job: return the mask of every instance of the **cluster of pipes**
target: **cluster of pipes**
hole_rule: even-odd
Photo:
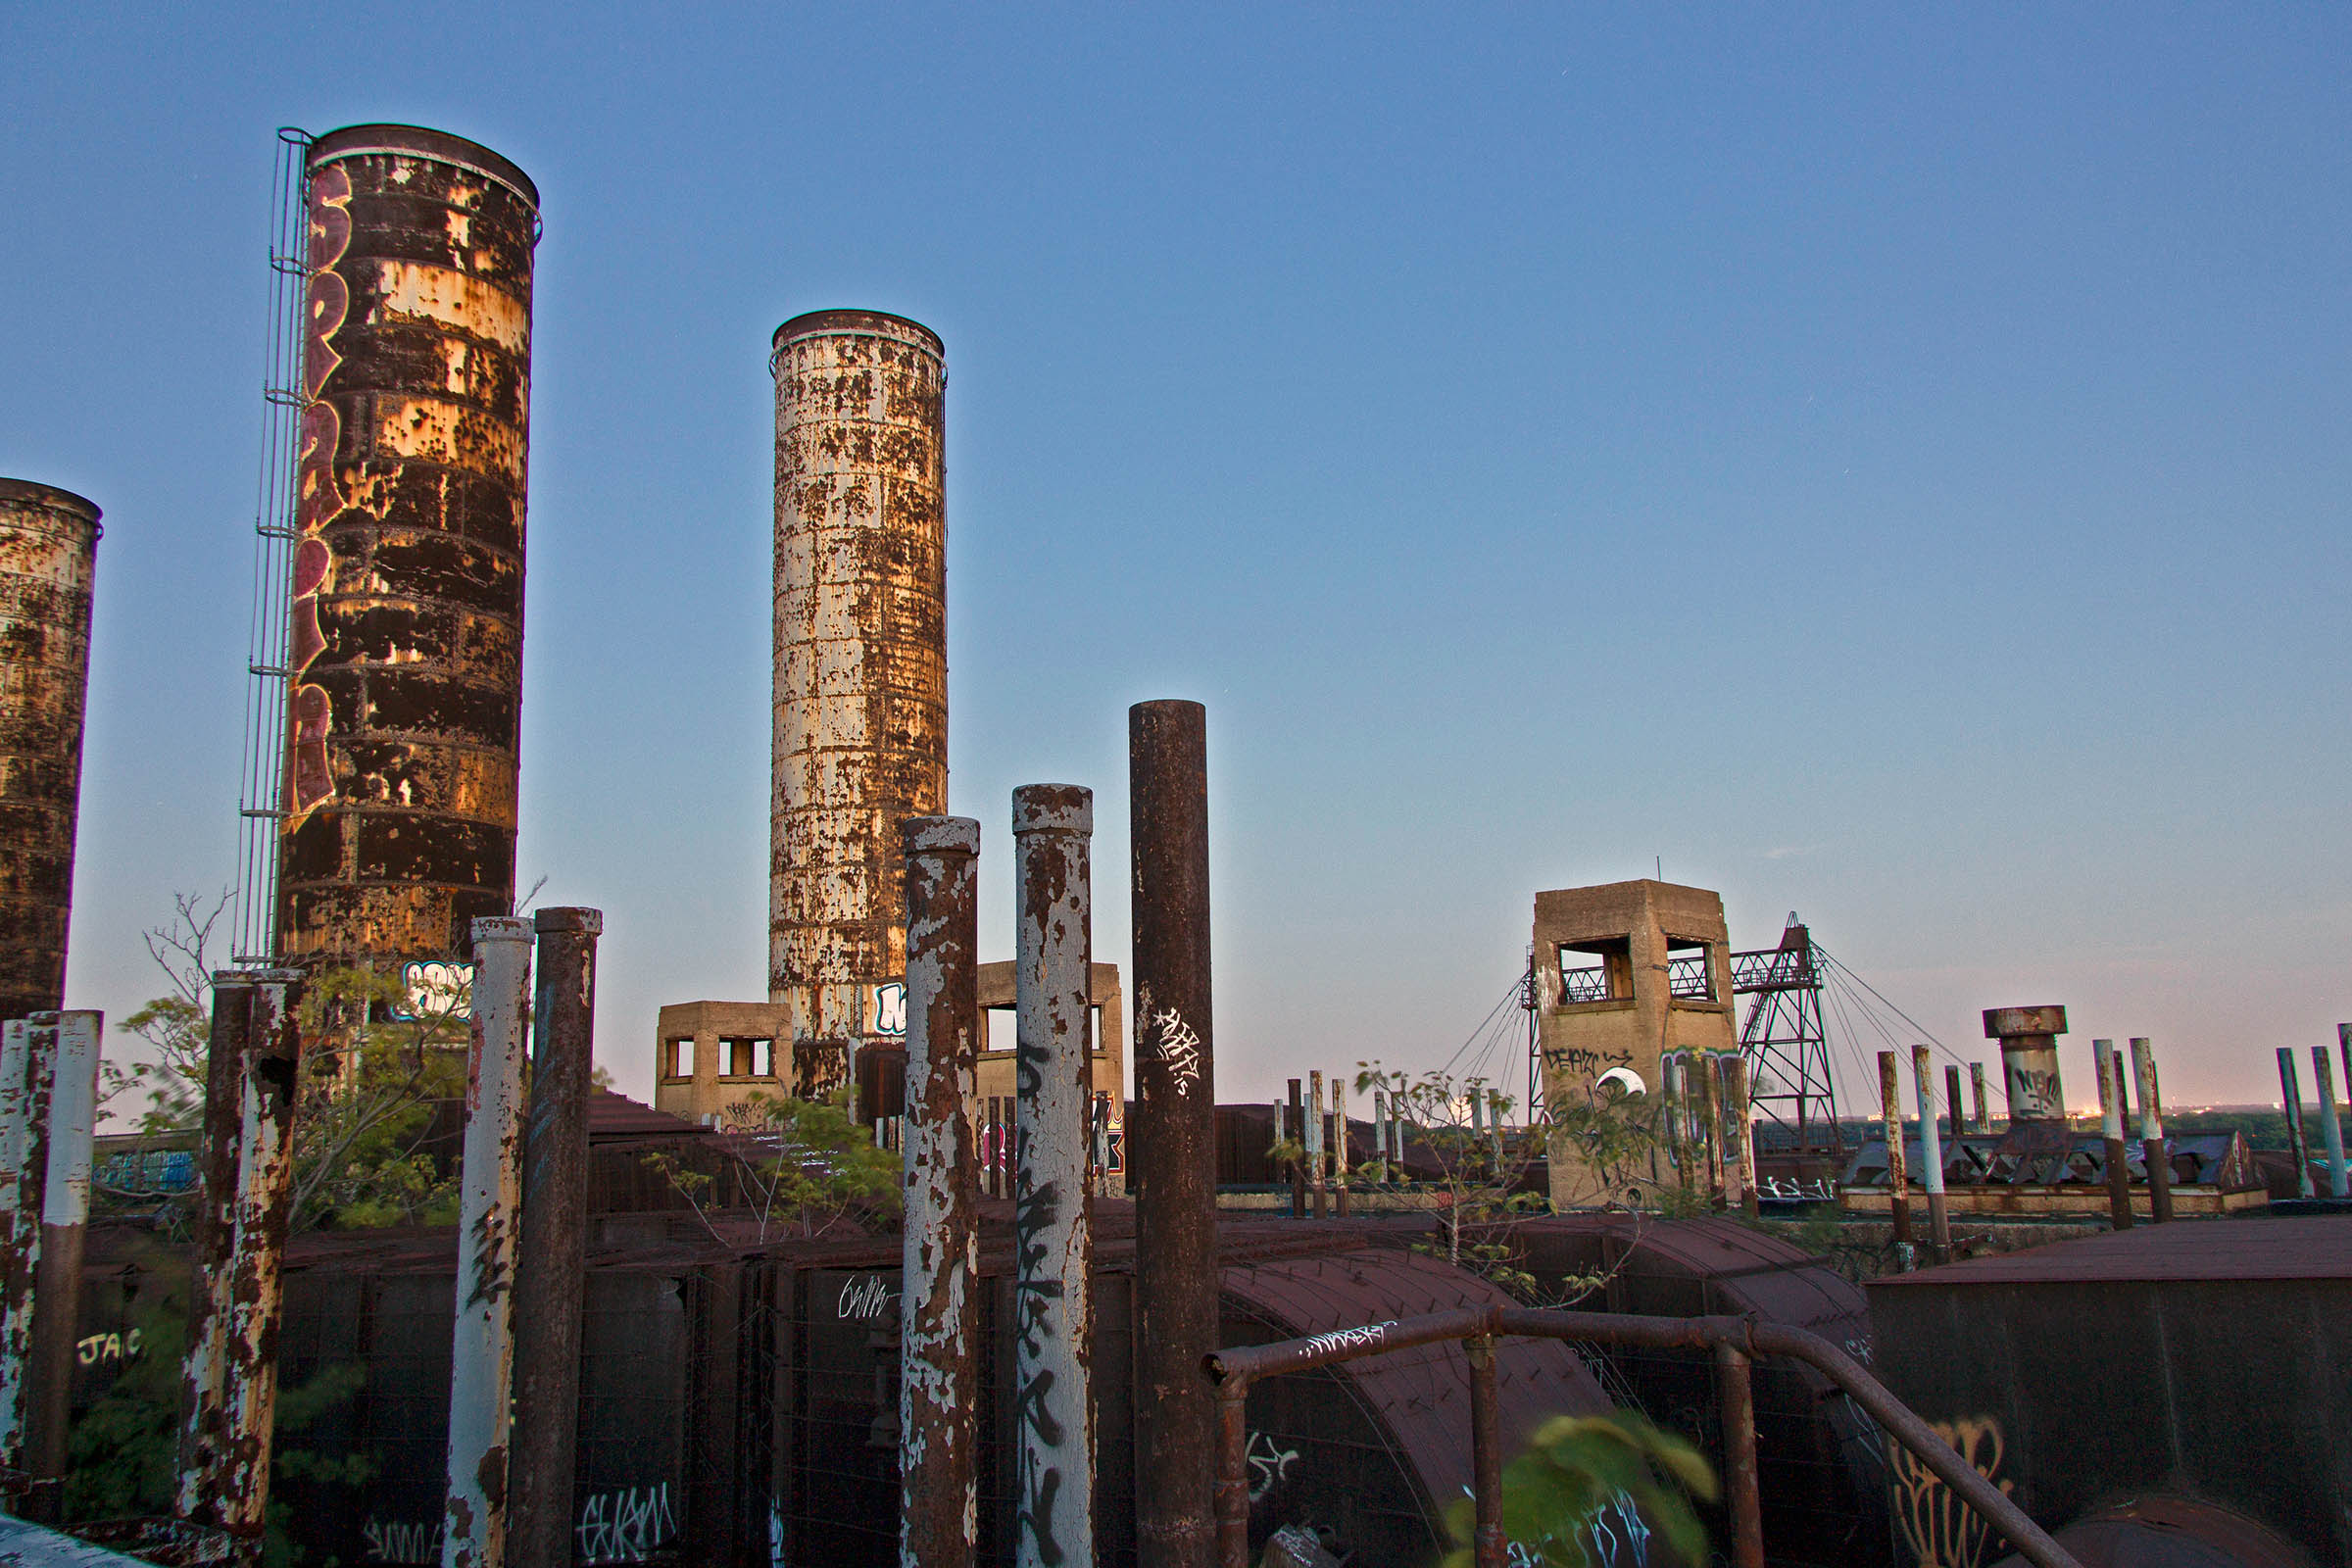
[[[2164,1223],[2173,1219],[2172,1179],[2155,1059],[2147,1037],[2131,1038],[2129,1063],[2111,1039],[2093,1039],[2111,1223],[2119,1231],[2133,1225],[2127,1126],[2136,1098],[2142,1157],[2147,1175],[2151,1222]],[[2070,1131],[2057,1076],[2055,1037],[2066,1029],[2063,1007],[2038,1006],[1987,1009],[1986,1034],[2001,1041],[2012,1131],[2043,1125],[2063,1134]],[[1910,1049],[1932,1259],[1949,1261],[1952,1248],[1942,1148],[1930,1047],[1922,1043]],[[1882,1126],[1886,1153],[1892,1236],[1899,1268],[1914,1267],[1917,1250],[1909,1193],[1898,1052],[1878,1052]],[[1991,1133],[1983,1066],[1971,1063],[1974,1116],[1963,1125],[1958,1066],[1944,1067],[1944,1106],[1953,1135]]]
[[[1209,1482],[1213,1406],[1200,1365],[1218,1346],[1204,710],[1197,703],[1160,700],[1129,710],[1137,1112],[1130,1143],[1136,1201],[1138,1556],[1145,1568],[1189,1568],[1209,1561],[1214,1540]],[[1091,790],[1047,783],[1016,788],[1011,799],[1016,907],[1015,1286],[1016,1562],[1027,1568],[1093,1561],[1095,1466],[1091,1357]],[[903,1154],[906,1174],[901,1336],[901,1560],[906,1568],[968,1568],[977,1551],[978,1352],[977,1232],[980,1163],[970,1103],[982,1024],[977,1002],[977,864],[981,826],[971,818],[921,815],[904,820],[907,1007]]]
[[[2348,1172],[2346,1152],[2329,1054],[2325,1046],[2311,1047],[2318,1116],[2322,1133],[2330,1198],[2340,1200],[2352,1197],[2352,1172]],[[2303,1109],[2293,1048],[2279,1047],[2277,1053],[2290,1149],[2296,1169],[2299,1199],[2312,1199],[2317,1195],[2311,1169],[2312,1161],[2303,1123]],[[2342,1061],[2347,1094],[2352,1094],[2352,1022],[2337,1024],[2337,1050]]]
[[[1747,1059],[1740,1053],[1670,1054],[1661,1062],[1669,1159],[1687,1184],[1698,1184],[1727,1210],[1738,1207],[1753,1218],[1759,1209]]]
[[[585,1229],[595,951],[603,917],[596,909],[557,908],[471,922],[475,961],[456,1302],[444,1562],[454,1568],[568,1562]],[[174,1502],[175,1528],[211,1544],[205,1559],[258,1563],[270,1487],[283,1256],[292,1215],[295,1127],[302,1073],[302,970],[261,969],[215,972]],[[70,1394],[92,1167],[102,1014],[63,1010],[6,1023],[0,1039],[0,1462],[19,1491],[18,1514],[52,1524],[61,1518]],[[534,935],[538,945],[528,1131],[523,1130],[523,1026]]]

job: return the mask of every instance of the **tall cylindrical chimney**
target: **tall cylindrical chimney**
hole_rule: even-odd
[[[8,830],[0,835],[0,1020],[63,1007],[96,546],[100,533],[100,508],[73,493],[24,480],[0,479],[0,818]]]
[[[289,655],[290,698],[277,920],[278,956],[293,961],[467,957],[471,919],[509,914],[514,900],[533,249],[539,232],[538,193],[522,172],[489,149],[437,131],[403,125],[357,125],[320,136],[308,153],[308,280]]]
[[[865,311],[825,311],[796,318],[776,330],[771,365],[775,385],[773,760],[771,809],[770,1001],[786,1004],[800,1088],[822,1088],[846,1070],[847,1042],[864,1032],[862,999],[870,986],[905,975],[906,948],[901,821],[947,809],[947,706],[945,625],[944,346],[932,331],[901,318]]]

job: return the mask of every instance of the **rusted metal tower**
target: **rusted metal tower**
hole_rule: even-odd
[[[839,1081],[873,985],[903,976],[906,965],[901,821],[947,809],[947,710],[945,626],[944,345],[929,329],[892,315],[832,310],[794,318],[776,331],[770,365],[776,386],[773,736],[769,1000],[785,1005],[802,1093]]]
[[[71,492],[24,480],[0,479],[0,798],[7,831],[0,833],[0,1020],[62,1008],[74,865],[96,545],[101,533],[99,507]]]
[[[1791,912],[1778,948],[1734,954],[1734,992],[1755,997],[1742,1029],[1741,1053],[1748,1064],[1752,1104],[1764,1117],[1780,1125],[1798,1156],[1819,1150],[1834,1160],[1843,1158],[1844,1145],[1838,1114],[1821,1004],[1823,978],[1818,955],[1806,926]]]
[[[489,149],[432,129],[376,123],[331,131],[310,144],[306,161],[307,276],[287,676],[290,691],[277,875],[276,956],[291,961],[465,957],[472,918],[508,914],[514,896],[533,249],[540,226],[536,187],[516,167]]]

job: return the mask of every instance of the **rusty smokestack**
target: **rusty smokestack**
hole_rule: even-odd
[[[903,824],[907,926],[905,1171],[900,1351],[901,1561],[903,1568],[971,1568],[977,1547],[978,1275],[976,1262],[978,1161],[967,1106],[972,1101],[980,1025],[977,998],[977,876],[980,825],[970,818],[916,817]]]
[[[904,976],[906,957],[902,820],[946,810],[947,709],[945,622],[944,345],[929,329],[892,315],[844,310],[798,316],[775,332],[774,625],[769,999],[788,1005],[796,1078],[813,1091],[837,1083],[848,1068],[843,1046],[864,1032],[863,998],[874,983]]]
[[[491,150],[433,129],[373,123],[332,131],[313,142],[307,158],[308,281],[288,661],[290,701],[281,821],[277,956],[300,962],[466,958],[471,919],[506,914],[514,901],[523,595],[533,251],[540,227],[536,187],[516,167]]]
[[[85,703],[96,546],[101,532],[99,507],[71,492],[24,480],[0,479],[0,597],[7,634],[0,637],[0,772],[9,808],[8,832],[0,837],[0,1019],[15,1019],[63,1007]]]
[[[1216,1155],[1205,711],[1199,703],[1171,700],[1141,703],[1129,709],[1133,958],[1137,998],[1136,1087],[1142,1104],[1137,1145],[1137,1528],[1139,1568],[1206,1568],[1215,1545],[1211,1479],[1199,1461],[1216,1441],[1213,1396],[1200,1366],[1217,1347]]]
[[[510,1429],[507,1557],[519,1568],[562,1568],[572,1560],[575,1446],[586,1246],[589,1096],[592,1088],[596,953],[604,915],[595,908],[559,907],[538,909],[530,1093],[522,1184],[523,1222],[516,1256],[512,1425]]]
[[[2030,1123],[2066,1124],[2066,1111],[2059,1071],[2056,1036],[2068,1032],[2066,1010],[2060,1004],[1987,1008],[1982,1012],[1985,1036],[1999,1041],[2003,1061],[2003,1075],[2011,1128]]]
[[[533,928],[530,919],[494,915],[472,921],[471,936],[475,972],[471,993],[466,1111],[463,1145],[443,1549],[443,1568],[497,1568],[505,1561],[514,1321],[513,1297],[519,1213],[519,1155],[524,1026]]]
[[[1092,1389],[1091,1214],[1086,1191],[1091,1103],[1091,790],[1068,785],[1030,785],[1014,791],[1016,918],[1016,1243],[1015,1406],[1018,1411],[1015,1558],[1016,1568],[1091,1568],[1094,1546],[1093,1513],[1095,1434]]]
[[[1970,1062],[1970,1078],[1974,1132],[1989,1135],[1991,1129],[1990,1113],[1987,1099],[1985,1073],[1982,1062]]]

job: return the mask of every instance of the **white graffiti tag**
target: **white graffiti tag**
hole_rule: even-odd
[[[438,1520],[430,1524],[395,1522],[369,1518],[363,1525],[363,1536],[370,1560],[381,1563],[402,1564],[438,1564],[442,1555],[442,1524]]]
[[[1159,1054],[1179,1093],[1188,1093],[1200,1077],[1201,1054],[1199,1036],[1174,1008],[1166,1008],[1152,1016],[1159,1038]]]
[[[1259,1501],[1287,1477],[1288,1470],[1298,1458],[1298,1450],[1278,1448],[1271,1438],[1260,1432],[1251,1432],[1247,1448],[1247,1455],[1252,1474],[1250,1485],[1250,1498],[1252,1503]]]
[[[848,1285],[842,1292],[837,1304],[837,1318],[845,1320],[868,1320],[882,1318],[897,1299],[897,1296],[880,1276],[866,1276]]]
[[[677,1528],[666,1482],[652,1486],[631,1488],[593,1494],[582,1508],[576,1528],[581,1562],[589,1565],[645,1562],[672,1538]]]
[[[1323,1333],[1307,1338],[1303,1344],[1308,1352],[1318,1354],[1331,1350],[1358,1348],[1380,1345],[1384,1340],[1388,1329],[1397,1325],[1395,1319],[1376,1324]]]

